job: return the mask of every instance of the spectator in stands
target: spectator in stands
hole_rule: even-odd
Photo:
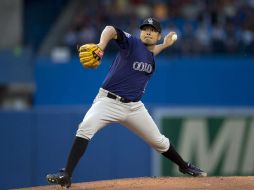
[[[85,6],[79,10],[73,24],[66,33],[64,41],[66,45],[75,50],[77,44],[83,44],[91,41],[95,41],[96,32],[102,29],[106,23],[117,26],[135,35],[136,32],[134,26],[138,23],[145,17],[152,16],[158,19],[164,27],[171,26],[171,23],[176,23],[174,30],[178,31],[179,40],[175,48],[173,52],[183,54],[226,53],[240,53],[243,51],[250,53],[254,52],[253,44],[254,28],[254,4],[252,0],[241,1],[233,0],[218,0],[210,1],[188,0],[174,0],[170,1],[162,0],[159,1],[153,0],[146,1],[142,0],[132,0],[124,1],[118,0],[116,1],[109,0],[105,1],[91,1],[85,2]],[[93,11],[96,11],[96,16],[94,16]],[[195,41],[195,46],[192,45]]]

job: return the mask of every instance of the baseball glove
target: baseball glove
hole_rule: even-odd
[[[97,46],[99,45],[93,44],[84,44],[86,45],[82,45],[79,49],[79,55],[80,61],[84,67],[89,68],[97,68],[99,66],[104,52]]]

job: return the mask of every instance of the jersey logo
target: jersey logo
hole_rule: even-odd
[[[147,73],[151,73],[153,69],[151,64],[146,63],[142,62],[134,62],[133,65],[133,69],[139,71],[143,71]]]
[[[123,31],[126,37],[129,38],[131,37],[131,34],[128,33]]]

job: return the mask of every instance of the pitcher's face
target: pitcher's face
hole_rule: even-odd
[[[154,27],[147,25],[149,26],[146,26],[142,27],[140,34],[140,38],[142,42],[146,45],[154,45],[156,44],[159,39],[160,41],[161,35]]]

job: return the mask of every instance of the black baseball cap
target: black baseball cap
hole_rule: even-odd
[[[147,20],[146,18],[140,26],[140,30],[141,29],[145,26],[151,26],[155,28],[160,34],[161,32],[161,25],[160,24],[156,19],[152,18],[147,18]]]

